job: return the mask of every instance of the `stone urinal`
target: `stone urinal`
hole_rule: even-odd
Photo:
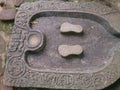
[[[67,2],[63,2],[55,1],[57,2],[47,1],[39,1],[31,3],[26,3],[22,4],[18,11],[16,15],[12,34],[11,39],[8,50],[7,57],[6,67],[4,75],[4,84],[8,86],[21,87],[33,87],[42,88],[63,89],[78,89],[89,90],[102,89],[109,86],[115,82],[120,78],[120,13],[106,6],[94,2],[80,3]]]

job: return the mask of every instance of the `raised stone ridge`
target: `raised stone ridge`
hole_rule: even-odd
[[[60,29],[61,33],[70,33],[68,32],[80,33],[84,30],[83,29],[81,25],[76,25],[66,22],[62,24]]]

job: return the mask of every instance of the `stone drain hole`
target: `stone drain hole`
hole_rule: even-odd
[[[40,42],[40,41],[38,36],[33,34],[34,35],[30,35],[28,41],[29,45],[33,47],[36,47]]]

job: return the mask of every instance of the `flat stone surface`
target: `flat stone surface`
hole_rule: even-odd
[[[16,13],[16,9],[2,9],[4,10],[0,11],[0,20],[14,20]]]
[[[29,44],[32,46],[37,46],[39,43],[39,39],[36,35],[32,35],[29,39]]]
[[[111,18],[110,20],[107,15],[111,15],[114,11],[109,8],[93,2],[91,3],[84,3],[78,4],[70,2],[71,3],[65,2],[35,2],[33,3],[26,3],[21,6],[16,16],[15,23],[11,39],[7,56],[7,64],[5,72],[4,81],[5,85],[13,86],[30,87],[35,87],[65,89],[80,89],[87,90],[102,89],[112,84],[120,78],[120,73],[119,69],[120,65],[120,59],[119,61],[120,55],[119,56],[120,49],[119,38],[115,36],[120,36],[119,30],[119,26],[116,27],[115,21],[111,22]],[[64,58],[59,55],[58,50],[58,45],[72,45],[74,44],[81,45],[85,52],[82,58],[78,56],[68,58]],[[73,23],[75,25],[79,25],[83,26],[84,30],[83,35],[78,35],[74,34],[64,35],[60,33],[60,25],[65,22]],[[43,40],[43,43],[35,47],[29,47],[26,45],[27,39],[32,31],[37,31],[42,32],[45,36],[47,40]],[[34,20],[39,23],[33,24],[30,23]],[[39,49],[39,52],[34,52]],[[41,45],[44,44],[44,48],[43,45]]]
[[[59,54],[64,57],[66,57],[72,55],[79,55],[83,53],[83,50],[81,46],[79,45],[60,45],[58,48]]]
[[[66,22],[62,24],[60,29],[61,33],[70,33],[68,32],[80,33],[84,30],[83,29],[81,25],[74,25],[70,23]]]

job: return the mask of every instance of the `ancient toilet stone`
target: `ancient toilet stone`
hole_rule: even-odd
[[[71,89],[76,90],[74,89],[91,90],[100,90],[105,88],[109,86],[120,78],[120,39],[118,36],[120,36],[120,27],[118,18],[120,17],[120,13],[118,13],[113,9],[109,7],[94,2],[80,3],[66,2],[40,1],[30,3],[25,3],[20,6],[16,15],[13,29],[7,53],[7,58],[5,71],[4,76],[3,83],[8,86],[21,87],[35,87],[40,88],[63,89]],[[31,24],[32,21],[37,21],[37,24]],[[84,28],[84,35],[80,35],[83,31]],[[116,12],[115,15],[111,12]],[[63,33],[68,33],[68,34],[61,34]],[[67,56],[69,58],[63,58]],[[93,26],[96,28],[91,28]],[[73,34],[69,34],[71,32]]]
[[[64,57],[66,57],[72,55],[79,55],[83,53],[83,48],[79,45],[60,45],[58,48],[59,54]]]
[[[68,32],[80,33],[84,30],[83,29],[81,25],[76,25],[66,22],[62,24],[60,29],[61,33],[70,33]]]

